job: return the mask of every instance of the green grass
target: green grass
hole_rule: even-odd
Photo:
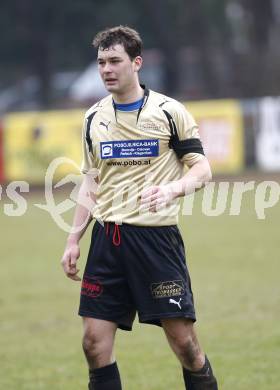
[[[229,216],[228,212],[218,217],[206,217],[201,212],[201,196],[197,198],[193,215],[182,218],[181,223],[187,250],[188,263],[191,274],[198,318],[197,329],[201,343],[208,354],[220,383],[220,390],[279,390],[280,310],[280,296],[279,231],[280,209],[279,204],[268,211],[266,220],[258,220],[255,215],[252,193],[245,196],[240,216]],[[1,263],[0,284],[1,288],[0,303],[1,316],[0,323],[0,389],[10,390],[78,390],[86,389],[87,371],[80,344],[82,329],[80,318],[76,315],[79,298],[79,285],[64,277],[60,264],[60,258],[64,248],[66,234],[57,227],[47,213],[34,207],[34,203],[43,203],[43,195],[39,193],[29,197],[28,212],[22,217],[8,217],[3,215],[3,204],[7,201],[1,200]],[[134,332],[118,332],[116,351],[125,390],[151,390],[184,389],[179,366],[168,346],[160,328],[135,323]],[[81,269],[84,265],[89,237],[87,233],[82,244]]]

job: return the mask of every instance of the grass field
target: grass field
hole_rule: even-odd
[[[198,317],[197,329],[203,346],[211,360],[220,383],[220,390],[279,390],[280,322],[280,265],[279,260],[280,238],[279,233],[280,203],[268,211],[266,220],[258,220],[255,213],[253,193],[248,193],[244,199],[240,216],[229,216],[228,212],[218,217],[207,217],[201,213],[201,197],[196,201],[193,215],[181,219],[181,226],[187,249],[188,261],[192,279]],[[79,284],[64,278],[60,265],[60,258],[63,251],[66,234],[58,228],[47,213],[34,207],[34,203],[43,203],[43,194],[37,193],[29,197],[27,213],[21,217],[8,217],[3,214],[3,199],[1,203],[1,265],[0,284],[1,288],[0,303],[1,314],[0,327],[0,390],[86,390],[87,371],[80,345],[80,339],[82,331],[80,318],[76,315],[79,298]],[[178,363],[168,347],[160,328],[136,323],[132,333],[118,332],[116,351],[125,390],[180,390],[184,388]],[[83,238],[80,266],[84,266],[89,237],[89,233]]]

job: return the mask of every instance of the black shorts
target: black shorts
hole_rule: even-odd
[[[153,324],[161,326],[161,319],[168,318],[188,318],[194,321],[196,320],[190,279],[185,260],[184,244],[177,226],[145,227],[123,224],[105,223],[104,227],[96,221],[93,228],[90,248],[82,282],[79,315],[85,317],[89,317],[111,321],[117,323],[119,328],[131,331],[136,312],[138,312],[139,322]]]

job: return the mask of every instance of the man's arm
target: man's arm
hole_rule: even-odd
[[[95,196],[94,194],[96,191],[93,184],[94,179],[90,174],[86,174],[83,179],[79,192],[72,225],[72,228],[67,239],[65,250],[61,262],[62,266],[66,275],[73,280],[78,281],[82,280],[78,275],[79,269],[77,269],[77,261],[80,255],[79,242],[86,230],[92,219],[91,211],[93,206],[95,205]]]
[[[171,182],[171,189],[174,193],[175,198],[183,196],[188,195],[204,187],[206,183],[208,183],[212,178],[212,172],[208,160],[205,156],[191,166],[187,173],[179,180],[172,185]]]
[[[188,195],[196,191],[205,186],[205,184],[212,179],[212,175],[210,166],[207,158],[203,156],[202,158],[193,164],[185,175],[180,179],[176,181],[163,185],[150,187],[142,193],[141,204],[143,208],[155,212],[161,208],[167,205],[175,199],[182,196]]]

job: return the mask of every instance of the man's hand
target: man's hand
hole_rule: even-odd
[[[155,212],[167,206],[178,196],[178,192],[176,190],[176,184],[174,187],[174,182],[164,185],[156,186],[152,186],[142,192],[141,202],[140,207],[143,210],[148,210],[152,212]]]
[[[181,179],[159,186],[152,186],[143,191],[140,204],[140,210],[155,212],[167,206],[175,200],[176,198],[191,194],[196,191],[205,186],[212,178],[211,171],[207,158],[203,156],[202,158],[191,166],[188,171]]]
[[[81,279],[78,275],[79,269],[77,269],[77,261],[80,255],[80,249],[78,244],[76,243],[68,243],[64,252],[61,262],[63,268],[66,275],[71,279],[75,281],[80,281]]]

